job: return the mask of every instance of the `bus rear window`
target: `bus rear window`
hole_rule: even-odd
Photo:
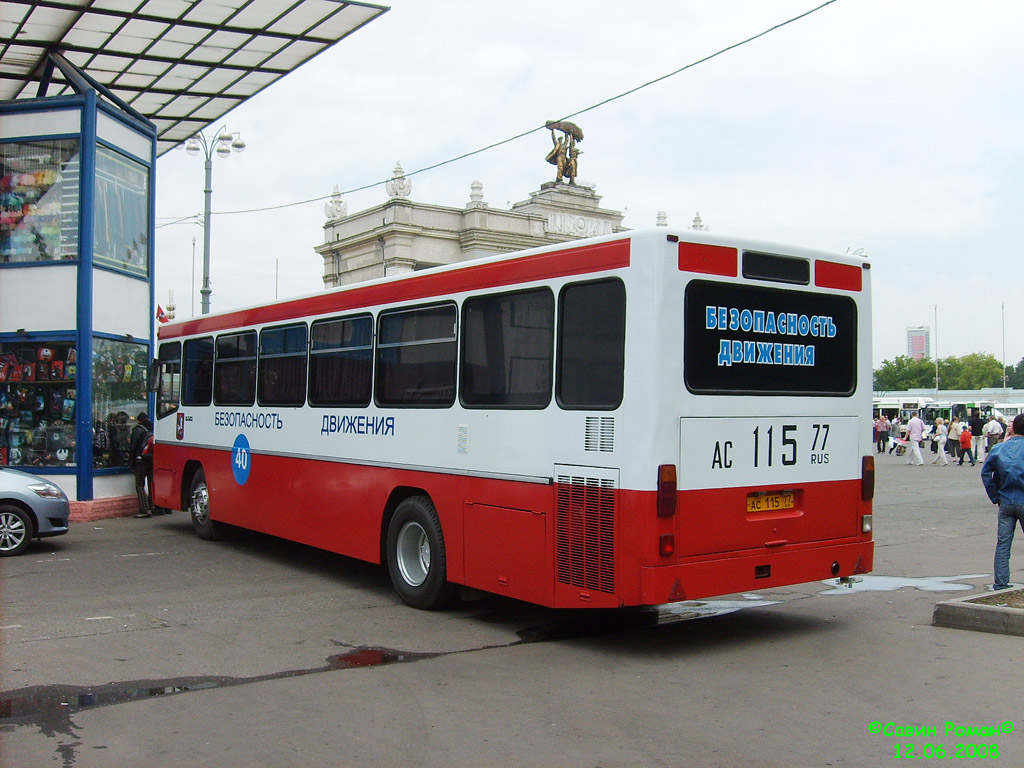
[[[687,389],[694,393],[713,394],[743,394],[849,396],[855,391],[857,370],[857,305],[851,297],[802,291],[705,281],[691,281],[685,291],[684,378]]]

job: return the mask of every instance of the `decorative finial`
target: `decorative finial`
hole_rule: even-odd
[[[659,211],[657,214],[656,226],[663,227],[668,227],[667,211]]]
[[[324,206],[324,211],[325,217],[329,220],[342,218],[347,216],[348,204],[342,200],[338,185],[334,185],[331,198]]]
[[[704,223],[699,211],[695,215],[691,228],[692,230],[703,231],[708,231],[708,227]]]
[[[396,163],[391,180],[386,183],[386,190],[389,198],[393,200],[408,198],[411,192],[411,181],[405,177],[401,163],[396,161]]]
[[[483,184],[479,180],[475,180],[471,183],[470,206],[473,207],[481,207],[485,205],[483,202]]]

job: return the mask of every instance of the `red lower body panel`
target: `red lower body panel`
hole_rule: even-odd
[[[194,470],[201,465],[210,493],[210,511],[212,519],[379,564],[388,516],[396,498],[416,493],[431,497],[444,533],[449,582],[551,607],[613,607],[657,604],[782,586],[871,571],[873,547],[870,535],[861,532],[861,516],[871,513],[871,502],[860,500],[858,482],[810,484],[795,490],[796,508],[773,514],[747,514],[744,488],[680,492],[678,513],[668,518],[658,518],[656,493],[587,485],[527,482],[254,454],[246,480],[240,484],[232,468],[231,451],[158,444],[155,465],[155,502],[164,507],[185,508]],[[659,551],[659,538],[667,534],[675,535],[675,553],[664,558]]]

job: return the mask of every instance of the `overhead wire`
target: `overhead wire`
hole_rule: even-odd
[[[568,120],[624,98],[757,40],[788,25],[807,17],[838,1],[839,0],[827,0],[819,5],[751,36],[687,64],[672,71],[589,106],[566,115],[561,120]],[[326,200],[335,196],[348,195],[374,188],[388,183],[392,179],[388,178],[330,194],[293,202],[270,206],[238,210],[213,212],[213,215],[231,215],[255,213],[284,209]],[[541,125],[460,155],[405,173],[404,177],[410,177],[448,165],[519,140],[539,131],[546,130],[546,125]],[[170,223],[177,223],[194,217],[189,216]]]

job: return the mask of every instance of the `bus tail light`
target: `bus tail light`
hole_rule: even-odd
[[[676,466],[672,464],[664,464],[659,466],[658,471],[657,500],[657,511],[658,517],[670,517],[676,514],[677,498],[677,479]]]
[[[862,516],[862,533],[871,533],[873,529],[873,515],[868,514]]]
[[[665,534],[660,536],[659,541],[659,554],[663,557],[669,557],[675,554],[675,539],[674,534]]]
[[[874,456],[870,455],[866,455],[862,457],[862,500],[869,501],[873,499],[875,484],[875,469]]]

